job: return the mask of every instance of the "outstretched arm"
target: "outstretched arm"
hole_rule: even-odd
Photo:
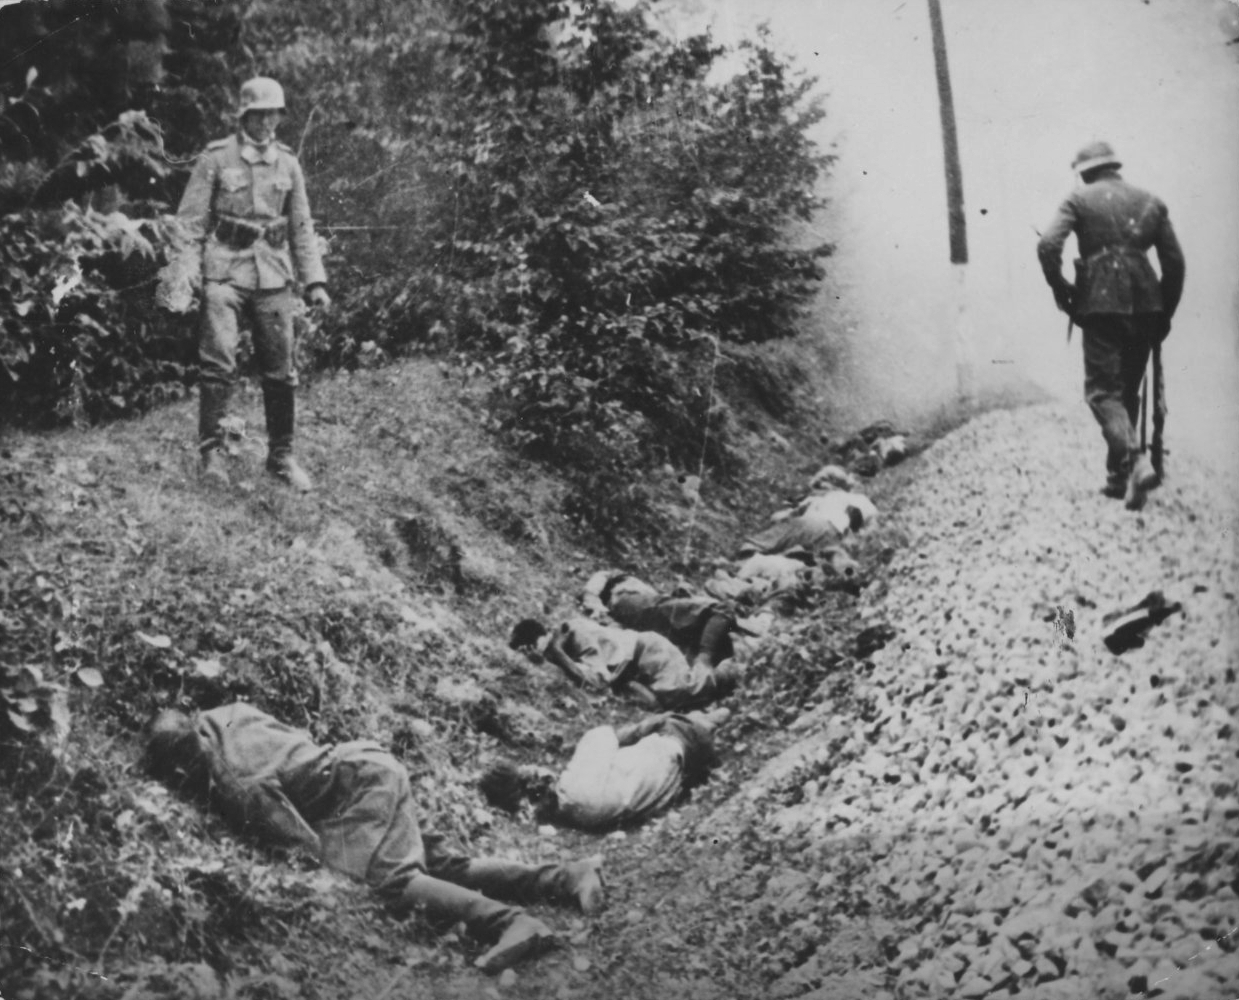
[[[617,741],[620,746],[626,746],[634,744],[647,736],[660,731],[663,727],[668,717],[666,714],[649,715],[633,724],[616,728]],[[653,698],[652,692],[642,685],[631,685],[641,688]]]
[[[293,805],[280,787],[266,782],[250,785],[239,783],[227,773],[216,773],[212,780],[212,801],[229,822],[238,830],[255,835],[278,846],[304,848],[321,858],[321,844],[318,836]]]
[[[644,684],[634,681],[630,681],[622,683],[622,688],[632,695],[643,707],[653,710],[661,708],[661,704],[650,688]]]
[[[557,632],[549,641],[543,650],[543,656],[549,661],[558,667],[578,686],[587,686],[587,677],[577,663],[567,654],[563,648],[561,635]]]

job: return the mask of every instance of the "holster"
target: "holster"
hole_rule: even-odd
[[[1076,258],[1073,263],[1074,273],[1074,286],[1076,290],[1075,296],[1077,300],[1083,297],[1083,294],[1087,286],[1087,280],[1088,268],[1087,261],[1081,258]]]
[[[277,219],[267,223],[224,216],[217,220],[213,231],[216,238],[235,250],[245,250],[261,239],[274,248],[283,247],[288,241],[288,225],[286,219]]]

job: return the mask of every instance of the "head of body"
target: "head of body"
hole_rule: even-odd
[[[679,736],[684,745],[684,787],[688,790],[707,781],[710,773],[718,764],[719,760],[712,737],[712,729],[696,722],[690,717],[691,726],[679,727]]]
[[[160,711],[152,723],[146,751],[146,765],[152,775],[176,789],[191,795],[203,795],[210,786],[210,761],[204,750],[193,720],[189,715],[174,709]]]
[[[499,760],[492,764],[484,771],[479,780],[479,789],[488,803],[513,815],[518,813],[523,802],[527,800],[533,805],[536,820],[540,822],[553,822],[558,804],[554,789],[554,775],[542,767],[520,766],[505,760]]]
[[[1115,154],[1109,143],[1102,141],[1096,141],[1084,146],[1077,154],[1071,166],[1084,184],[1090,184],[1104,177],[1112,176],[1117,177],[1122,164]]]
[[[622,596],[631,598],[635,596],[653,601],[659,597],[658,592],[651,586],[638,578],[624,572],[617,572],[608,576],[600,591],[599,596],[604,605],[609,608],[616,599]]]
[[[238,114],[240,131],[246,139],[262,150],[274,140],[276,131],[284,115],[285,103],[282,87],[275,80],[265,77],[255,77],[241,86]]]
[[[509,639],[509,648],[527,654],[537,661],[551,640],[551,635],[544,623],[531,618],[522,620],[515,625]]]
[[[860,566],[842,546],[828,546],[818,550],[818,563],[822,572],[821,585],[829,589],[839,589],[853,593],[859,593],[865,582],[862,575]]]

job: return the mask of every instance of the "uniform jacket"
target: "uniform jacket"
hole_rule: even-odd
[[[1073,191],[1061,205],[1038,244],[1038,256],[1047,281],[1058,294],[1069,287],[1062,274],[1062,250],[1067,237],[1074,231],[1083,265],[1072,300],[1072,316],[1078,319],[1097,314],[1124,315],[1162,313],[1169,318],[1178,306],[1184,283],[1184,258],[1163,201],[1114,174],[1104,176]],[[1159,281],[1146,252],[1155,247],[1162,273]]]
[[[575,662],[590,689],[601,691],[628,682],[636,682],[648,687],[663,709],[676,710],[704,703],[713,697],[718,686],[711,669],[699,664],[691,664],[680,650],[666,637],[657,633],[601,625],[585,617],[574,617],[561,625],[553,637],[565,654]]]
[[[307,732],[288,726],[249,704],[237,703],[199,713],[194,723],[199,742],[210,764],[212,802],[235,827],[281,845],[306,847],[335,871],[378,885],[402,870],[424,866],[424,855],[406,770],[376,743],[364,740],[323,747],[314,743]]]
[[[236,134],[210,143],[197,161],[177,213],[190,226],[191,233],[202,248],[204,280],[227,281],[246,289],[279,289],[296,279],[306,286],[327,282],[313,227],[302,170],[294,153],[282,143],[271,142],[263,152]],[[287,240],[277,247],[261,238],[245,249],[238,249],[216,238],[215,227],[225,218],[260,224],[287,220]]]

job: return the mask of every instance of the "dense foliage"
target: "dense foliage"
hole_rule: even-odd
[[[306,162],[314,208],[333,249],[328,263],[340,308],[323,326],[305,332],[305,364],[312,369],[350,366],[418,350],[459,352],[494,383],[493,424],[531,455],[559,462],[579,481],[582,517],[608,534],[642,499],[633,472],[652,460],[729,462],[727,409],[711,393],[717,363],[731,346],[794,334],[797,309],[813,293],[827,248],[793,246],[787,226],[818,207],[813,185],[829,158],[817,154],[805,134],[821,113],[806,97],[810,82],[793,74],[759,36],[746,50],[741,72],[718,83],[721,50],[705,36],[674,43],[652,28],[644,10],[523,0],[452,0],[417,6],[386,0],[298,4],[153,1],[75,5],[90,13],[69,25],[63,1],[37,17],[26,2],[0,12],[14,38],[40,41],[10,63],[9,123],[23,141],[5,144],[5,242],[17,246],[0,261],[10,294],[0,299],[4,386],[25,416],[98,418],[141,409],[184,386],[192,374],[189,319],[155,306],[156,271],[169,260],[169,232],[157,220],[174,206],[190,151],[228,126],[226,88],[255,70],[283,80],[292,104],[283,135]],[[108,38],[129,45],[132,80],[100,89],[91,107],[91,83],[115,55]],[[43,68],[68,49],[84,53],[79,72]],[[71,298],[55,297],[63,273],[80,274]]]
[[[181,393],[191,372],[191,321],[156,307],[156,275],[176,237],[165,217],[193,152],[213,131],[232,100],[233,76],[223,51],[236,45],[241,23],[234,5],[184,0],[126,0],[108,3],[73,0],[14,3],[0,10],[0,313],[0,388],[4,419],[32,423],[92,421],[139,412]]]

